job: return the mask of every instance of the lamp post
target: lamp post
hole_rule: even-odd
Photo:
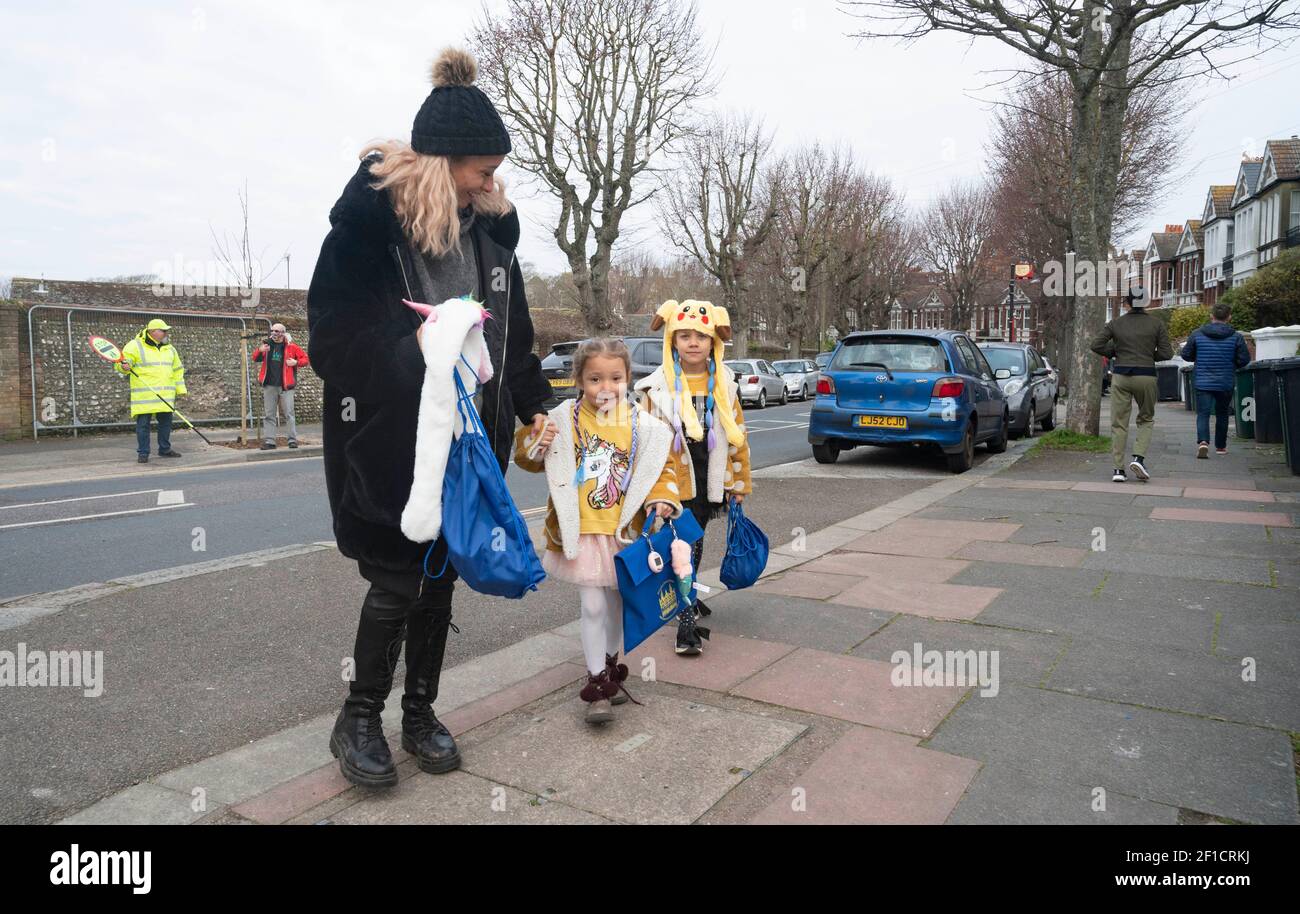
[[[1016,319],[1015,314],[1016,302],[1015,298],[1016,280],[1021,279],[1033,279],[1034,273],[1032,264],[1021,262],[1013,264],[1008,285],[1009,342],[1016,342]]]

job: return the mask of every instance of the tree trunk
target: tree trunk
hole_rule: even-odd
[[[1130,92],[1128,83],[1132,44],[1131,32],[1123,31],[1099,79],[1089,75],[1101,72],[1098,51],[1099,39],[1091,29],[1085,29],[1083,34],[1093,36],[1080,53],[1081,71],[1073,76],[1075,128],[1072,132],[1071,188],[1076,202],[1071,211],[1071,231],[1075,247],[1075,261],[1091,264],[1094,276],[1106,276],[1122,153],[1124,122]],[[1089,349],[1092,340],[1104,325],[1106,282],[1090,284],[1088,296],[1076,294],[1071,334],[1071,381],[1066,427],[1081,434],[1099,434],[1101,387],[1100,357]],[[1112,13],[1111,28],[1121,25],[1119,17]]]
[[[731,358],[747,358],[748,329],[751,319],[747,308],[742,304],[736,280],[731,279],[722,281],[722,296],[723,306],[727,311],[731,322],[732,344]],[[723,270],[724,276],[729,271]]]

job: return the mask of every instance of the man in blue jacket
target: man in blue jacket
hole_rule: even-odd
[[[1236,371],[1251,361],[1244,337],[1227,323],[1230,313],[1229,305],[1220,303],[1213,306],[1211,313],[1212,321],[1197,328],[1190,336],[1180,352],[1184,359],[1195,363],[1194,382],[1197,398],[1198,459],[1207,459],[1209,450],[1209,418],[1212,406],[1215,413],[1215,446],[1217,455],[1226,455],[1227,431]]]

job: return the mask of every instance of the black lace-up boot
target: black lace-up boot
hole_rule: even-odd
[[[389,747],[382,731],[381,713],[390,690],[405,631],[409,599],[372,584],[363,603],[354,652],[355,676],[330,738],[330,751],[339,760],[341,772],[351,783],[369,787],[392,787],[398,782],[398,776]]]
[[[405,693],[402,699],[402,748],[414,756],[420,769],[428,773],[444,773],[459,768],[461,756],[454,738],[433,712],[433,704],[436,699],[449,629],[455,629],[451,622],[452,585],[426,581],[423,592],[417,600],[408,619],[406,650],[407,671]]]

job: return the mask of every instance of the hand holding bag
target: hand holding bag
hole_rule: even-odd
[[[685,511],[680,518],[668,521],[653,535],[649,532],[655,518],[653,513],[648,514],[640,536],[637,540],[620,551],[615,557],[616,574],[623,605],[624,627],[624,654],[629,653],[677,614],[681,605],[676,576],[670,562],[660,561],[657,571],[652,570],[650,560],[651,551],[662,557],[670,555],[673,539],[680,539],[691,545],[703,536],[703,531],[690,511]]]
[[[728,508],[728,522],[726,551],[720,570],[720,580],[730,591],[750,587],[758,580],[766,566],[769,552],[769,541],[761,529],[744,516],[741,504],[732,499]]]
[[[464,581],[476,592],[516,599],[535,589],[545,576],[525,524],[509,492],[496,457],[489,445],[478,412],[457,371],[452,371],[458,394],[457,406],[464,431],[451,446],[444,478],[441,537],[447,545],[447,558]],[[433,544],[424,558],[426,575],[439,578],[426,567]]]

